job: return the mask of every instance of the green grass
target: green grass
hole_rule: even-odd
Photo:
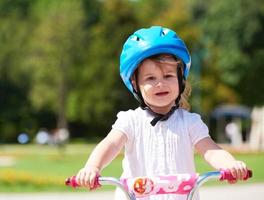
[[[76,144],[72,144],[60,149],[55,147],[32,145],[4,145],[0,146],[0,158],[7,157],[13,159],[14,164],[10,166],[4,167],[0,165],[0,192],[21,192],[54,191],[70,191],[74,190],[64,186],[64,182],[65,178],[76,174],[78,171],[85,163],[89,154],[94,147],[94,145]],[[264,165],[264,153],[259,153],[257,154],[235,154],[235,158],[245,161],[249,167],[253,170],[254,176],[249,182],[264,182],[264,172],[262,168]],[[121,173],[121,166],[122,156],[118,156],[107,168],[103,170],[102,176],[108,176],[119,177]],[[198,172],[201,173],[214,170],[209,166],[198,156],[195,157]]]

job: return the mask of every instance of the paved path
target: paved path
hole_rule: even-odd
[[[201,200],[264,200],[264,183],[258,183],[260,184],[255,184],[233,185],[217,187],[216,186],[202,187],[200,191]],[[90,192],[84,193],[86,192],[80,193],[81,192],[75,193],[74,192],[70,193],[65,192],[63,193],[36,193],[16,194],[18,193],[12,194],[6,194],[0,193],[0,200],[107,200],[113,200],[113,192]]]

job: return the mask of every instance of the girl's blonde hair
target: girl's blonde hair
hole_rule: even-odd
[[[191,89],[192,91],[190,83],[187,81],[186,80],[184,92],[181,94],[181,98],[179,103],[179,107],[189,111],[191,108],[191,107],[188,101],[191,94]]]

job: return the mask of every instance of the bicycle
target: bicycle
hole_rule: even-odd
[[[124,193],[127,199],[128,200],[136,200],[136,198],[146,197],[150,195],[169,194],[187,194],[187,200],[192,200],[193,197],[198,188],[202,186],[206,181],[213,179],[217,179],[221,181],[227,180],[230,181],[235,180],[232,175],[230,171],[222,170],[218,171],[208,172],[200,175],[196,173],[190,174],[180,174],[161,176],[149,177],[145,177],[123,178],[119,179],[112,177],[98,177],[97,184],[100,185],[113,185],[120,188]],[[76,181],[76,177],[74,176],[66,179],[65,184],[72,187],[79,187]],[[247,176],[243,178],[246,180],[252,177],[252,171],[248,169]]]

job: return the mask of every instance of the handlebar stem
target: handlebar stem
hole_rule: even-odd
[[[217,171],[213,171],[215,172],[210,172],[200,175],[196,183],[190,192],[187,197],[187,200],[192,200],[192,199],[194,195],[198,189],[200,187],[206,182],[210,179],[220,179],[221,175],[221,172]]]

